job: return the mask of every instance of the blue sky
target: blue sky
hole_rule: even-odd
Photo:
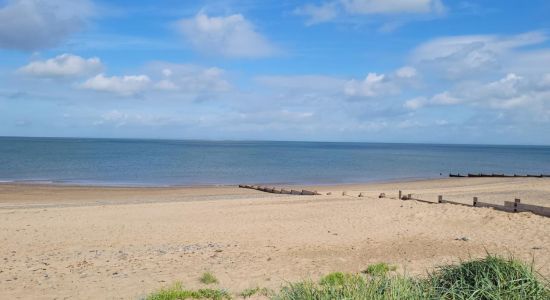
[[[542,0],[522,1],[378,0],[266,1],[234,0],[188,1],[0,0],[0,135],[201,139],[231,139],[469,143],[510,144],[550,144],[550,2]]]

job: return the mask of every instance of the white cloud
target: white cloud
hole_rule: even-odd
[[[440,0],[341,0],[346,11],[352,14],[385,14],[408,13],[424,14],[429,13],[441,14],[445,11],[445,7]]]
[[[338,16],[339,10],[338,6],[336,2],[329,2],[322,4],[318,5],[312,4],[307,4],[301,7],[295,9],[294,13],[297,15],[300,15],[308,17],[306,24],[311,25],[328,21],[335,19]]]
[[[426,106],[449,105],[461,104],[464,101],[451,95],[448,91],[446,91],[435,95],[430,98],[422,97],[418,97],[408,100],[404,103],[404,107],[411,110],[416,110]]]
[[[86,59],[72,54],[63,54],[50,59],[39,61],[34,61],[19,69],[18,72],[32,76],[43,77],[65,77],[78,76],[100,72],[104,68],[99,58],[95,57]]]
[[[259,76],[254,78],[256,82],[262,85],[273,89],[283,98],[302,96],[305,100],[318,102],[322,100],[334,102],[351,98],[374,98],[382,96],[395,95],[400,93],[401,88],[409,86],[416,81],[411,80],[418,76],[416,70],[411,67],[403,67],[388,75],[386,74],[368,73],[366,77],[362,79],[350,79],[320,75],[303,75],[281,76]]]
[[[115,93],[124,96],[129,96],[137,94],[145,90],[150,84],[151,80],[147,75],[125,76],[120,76],[105,77],[104,74],[99,74],[94,77],[89,79],[79,86],[85,89],[89,89],[98,91]]]
[[[417,70],[414,67],[406,66],[401,68],[396,71],[396,76],[400,78],[410,79],[415,77],[419,74],[417,74]]]
[[[442,74],[446,77],[453,79],[497,71],[509,68],[518,59],[527,60],[523,52],[519,50],[522,47],[539,44],[547,40],[546,34],[538,31],[509,36],[483,35],[461,36],[439,38],[428,42],[421,45],[414,50],[411,57],[413,64]]]
[[[8,0],[0,10],[0,48],[33,51],[54,46],[58,44],[71,34],[82,28],[86,21],[93,11],[93,4],[88,0]]]
[[[457,90],[454,92],[462,97],[467,98],[469,102],[480,105],[488,106],[491,108],[508,110],[509,109],[523,108],[528,109],[545,107],[550,109],[550,104],[547,100],[550,95],[550,86],[544,87],[544,77],[532,78],[528,78],[511,73],[498,80],[474,87],[466,91]]]
[[[174,82],[168,79],[163,79],[165,80],[160,80],[159,82],[155,83],[155,88],[160,90],[171,91],[177,91],[179,88]]]
[[[173,73],[171,69],[165,68],[167,69],[163,69],[162,72],[162,74],[166,77],[170,77]]]
[[[177,24],[179,30],[194,48],[202,52],[221,55],[226,57],[245,58],[254,58],[270,56],[275,54],[277,50],[267,39],[257,32],[253,24],[247,20],[242,15],[238,14],[222,17],[210,17],[201,11],[194,18],[180,20]]]
[[[425,97],[418,97],[408,100],[404,103],[404,107],[408,109],[415,110],[424,107],[428,101]]]
[[[330,21],[346,15],[403,15],[407,14],[411,15],[434,15],[439,16],[444,14],[447,9],[440,0],[333,0],[318,4],[306,4],[295,9],[294,13],[298,15],[302,15],[307,17],[306,24],[309,25]],[[402,22],[394,20],[383,25],[380,31],[386,32],[392,31],[401,26]]]
[[[528,78],[511,73],[495,81],[486,82],[478,81],[455,85],[453,90],[440,93],[429,98],[421,97],[410,99],[404,103],[404,107],[412,110],[416,110],[426,106],[436,106],[464,104],[474,106],[480,111],[480,107],[498,110],[504,110],[529,111],[534,115],[544,115],[550,113],[550,94],[550,85],[548,81],[549,74]]]
[[[357,80],[353,79],[347,82],[344,91],[346,95],[354,97],[354,96],[361,97],[372,97],[395,93],[398,93],[398,88],[383,74],[369,73],[364,80]]]
[[[345,86],[346,80],[329,76],[315,75],[296,75],[294,76],[259,76],[254,79],[256,81],[264,86],[275,88],[288,91],[290,90],[297,91],[337,92],[341,93]]]
[[[149,74],[162,72],[163,78],[153,85],[157,90],[172,91],[176,91],[180,93],[191,93],[195,94],[206,93],[221,93],[226,92],[232,89],[230,82],[226,78],[225,70],[215,67],[205,67],[193,65],[177,64],[173,64],[161,62],[156,62],[149,65]]]
[[[454,97],[447,91],[434,95],[431,99],[431,103],[439,105],[453,105],[461,103],[464,100]]]
[[[219,68],[211,67],[199,71],[193,74],[193,73],[182,74],[179,79],[180,86],[181,84],[186,90],[191,91],[200,92],[198,91],[219,92],[224,92],[230,90],[231,86],[229,82],[223,78],[225,71]]]

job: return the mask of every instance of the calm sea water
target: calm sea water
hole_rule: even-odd
[[[346,143],[300,142],[179,141],[163,140],[91,139],[39,138],[16,138],[2,137],[0,141],[0,181],[36,181],[58,183],[73,183],[105,185],[141,185],[152,186],[253,183],[313,183],[317,184],[346,183],[421,178],[435,178],[447,176],[449,172],[526,173],[537,174],[550,173],[550,146],[495,146],[416,144]]]

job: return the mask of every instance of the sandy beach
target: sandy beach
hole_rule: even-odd
[[[247,288],[260,287],[276,288],[289,281],[318,277],[332,271],[360,272],[371,263],[384,262],[396,265],[399,272],[421,275],[441,264],[492,253],[513,256],[535,264],[535,268],[544,276],[550,276],[550,218],[524,213],[507,213],[485,208],[475,208],[446,204],[430,204],[395,199],[399,189],[423,199],[437,201],[437,195],[444,195],[446,199],[469,203],[474,195],[487,202],[498,203],[520,197],[523,203],[550,206],[550,179],[530,178],[459,178],[449,179],[328,186],[305,186],[295,187],[318,190],[323,196],[296,196],[271,194],[235,187],[127,188],[31,185],[27,184],[0,184],[0,299],[139,299],[157,289],[179,280],[189,288],[205,287],[197,280],[204,271],[211,271],[220,281],[216,286],[237,293]],[[378,199],[379,193],[385,193],[388,198]],[[356,197],[362,192],[366,197]]]

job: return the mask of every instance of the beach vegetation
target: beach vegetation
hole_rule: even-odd
[[[239,296],[246,299],[255,295],[259,295],[261,296],[268,297],[273,295],[273,291],[267,288],[264,288],[257,287],[253,288],[250,288],[243,291],[239,294]]]
[[[367,276],[360,274],[330,273],[318,282],[308,281],[287,284],[271,299],[280,300],[291,300],[306,299],[311,300],[348,299],[449,299],[515,300],[526,299],[546,300],[550,299],[550,290],[548,280],[537,275],[533,268],[513,259],[507,259],[490,255],[483,259],[469,261],[454,265],[443,266],[437,269],[424,278],[417,278],[395,274],[391,275],[388,268],[378,266],[372,267]]]
[[[381,262],[383,263],[378,263],[370,265],[365,269],[362,273],[368,274],[373,276],[377,276],[384,275],[391,271],[395,271],[397,269],[396,266],[391,265]]]
[[[550,300],[550,282],[535,271],[532,265],[528,265],[514,259],[489,255],[484,258],[465,261],[455,265],[447,265],[439,267],[425,276],[419,277],[413,277],[392,272],[396,267],[381,263],[369,266],[364,272],[356,274],[337,272],[331,273],[323,277],[317,282],[310,280],[287,283],[276,292],[263,288],[254,288],[245,290],[236,296],[244,298],[259,295],[275,300],[306,300],[365,299],[381,300],[400,299],[448,299],[515,300],[527,299],[538,300]],[[181,284],[170,288],[162,290],[149,296],[147,300],[207,299],[222,300],[231,298],[230,294],[223,290],[204,289],[193,291],[182,289]]]
[[[319,284],[321,285],[328,286],[340,286],[344,285],[347,281],[349,281],[351,274],[344,273],[340,272],[334,272],[326,275],[319,280]]]
[[[218,283],[218,279],[211,273],[210,272],[206,272],[200,277],[199,281],[204,284],[213,284]]]
[[[197,299],[226,300],[232,299],[231,295],[226,290],[218,289],[208,289],[188,290],[183,287],[181,283],[176,283],[171,286],[167,288],[164,288],[148,296],[145,300],[174,300]]]

